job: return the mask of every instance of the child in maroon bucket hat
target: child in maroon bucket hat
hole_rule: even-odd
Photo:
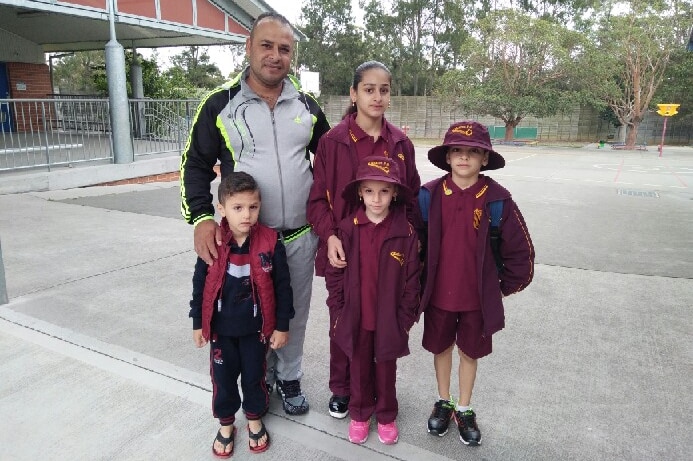
[[[420,262],[418,252],[418,235],[407,219],[406,205],[412,196],[410,190],[400,180],[397,162],[389,157],[371,156],[360,160],[355,180],[347,184],[342,195],[344,199],[356,205],[358,209],[339,223],[337,231],[346,256],[346,265],[343,269],[333,265],[327,266],[325,276],[328,293],[327,304],[330,310],[330,337],[350,360],[350,395],[348,410],[351,417],[348,432],[349,441],[360,444],[368,439],[371,417],[375,415],[379,440],[385,444],[396,444],[399,434],[396,419],[398,412],[396,392],[396,359],[409,354],[408,333],[417,319],[418,307]]]
[[[456,422],[461,440],[465,445],[480,445],[481,434],[470,402],[476,376],[478,359],[492,352],[492,335],[504,327],[503,297],[521,291],[533,280],[534,248],[523,217],[508,190],[480,172],[504,167],[506,160],[492,147],[488,130],[476,121],[462,121],[452,124],[445,134],[443,144],[429,150],[428,159],[447,174],[424,185],[419,194],[420,207],[427,220],[426,254],[422,278],[424,284],[420,307],[424,316],[423,347],[433,354],[438,396],[428,421],[428,433],[439,436],[446,435],[451,419]],[[491,207],[497,209],[499,202],[502,206],[498,242],[498,252],[502,265],[496,261],[491,245]],[[455,345],[459,356],[459,399],[455,400],[450,392],[452,363]]]

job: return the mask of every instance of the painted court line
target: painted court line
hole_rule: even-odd
[[[664,163],[669,170],[669,171],[686,189],[688,186],[688,184],[674,171],[668,163],[669,162],[664,161]]]
[[[507,161],[509,164],[509,162],[513,162],[529,158],[536,156],[537,155],[536,153],[527,156]]]
[[[623,157],[619,166],[615,177],[613,181],[613,182],[617,182],[620,176],[624,162],[625,159]]]

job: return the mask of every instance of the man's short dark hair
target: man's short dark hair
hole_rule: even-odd
[[[243,192],[256,192],[260,195],[259,187],[253,176],[244,172],[232,172],[222,179],[218,188],[218,201],[223,205],[227,199],[235,194]]]
[[[259,15],[255,20],[252,25],[250,33],[250,38],[252,42],[254,34],[255,29],[259,23],[265,20],[272,20],[276,21],[285,26],[292,28],[291,24],[287,18],[281,14],[277,12],[266,12]]]

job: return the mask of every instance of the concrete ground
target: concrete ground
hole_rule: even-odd
[[[425,424],[436,396],[432,357],[420,347],[422,324],[412,329],[411,355],[398,362],[398,385],[400,442],[394,446],[380,445],[374,432],[364,446],[351,445],[346,438],[347,420],[333,420],[327,413],[328,388],[327,317],[323,279],[316,278],[305,349],[303,386],[312,408],[306,416],[286,417],[275,395],[266,422],[273,444],[264,455],[250,455],[244,430],[240,429],[233,459],[328,460],[687,460],[693,450],[691,436],[693,367],[693,148],[666,148],[662,158],[654,151],[498,146],[507,161],[506,168],[488,174],[511,190],[525,217],[536,248],[536,275],[528,290],[506,299],[506,329],[494,336],[494,354],[480,361],[473,402],[483,436],[482,447],[463,447],[454,430],[442,438],[427,435]],[[176,182],[150,185],[95,187],[0,195],[0,237],[9,303],[0,307],[0,460],[171,460],[212,459],[210,448],[217,426],[211,415],[207,352],[194,348],[187,313],[193,264],[192,229],[179,218],[179,190]],[[417,163],[424,182],[443,174],[426,160],[426,148],[417,148]],[[101,175],[86,167],[72,169],[72,175]],[[12,188],[21,180],[12,174]],[[242,415],[236,425],[243,429]]]

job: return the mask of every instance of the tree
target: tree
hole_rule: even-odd
[[[462,47],[462,55],[467,56],[461,69],[452,70],[444,74],[436,88],[436,93],[446,98],[455,97],[460,105],[474,113],[491,115],[503,120],[506,128],[505,140],[513,139],[514,128],[527,116],[546,117],[570,109],[583,95],[571,85],[575,74],[574,61],[581,51],[583,44],[582,35],[548,20],[534,18],[516,10],[501,10],[491,12],[476,22],[475,38],[469,38]]]
[[[96,84],[97,73],[105,75],[105,58],[103,49],[96,51],[85,51],[72,53],[69,55],[65,55],[55,61],[53,68],[53,84],[55,91],[64,94],[69,94],[89,96],[103,96],[108,93]]]
[[[348,94],[355,68],[364,61],[368,59],[364,51],[361,30],[354,25],[355,20],[353,16],[350,0],[307,0],[303,3],[301,20],[303,25],[298,27],[308,38],[308,42],[299,44],[298,56],[297,60],[299,68],[320,72],[320,80],[321,94]]]
[[[670,61],[664,76],[663,81],[656,93],[654,99],[654,104],[671,103],[676,103],[680,104],[678,118],[693,118],[693,91],[691,91],[691,85],[693,73],[693,53],[682,47],[673,51],[670,57]]]
[[[206,47],[191,46],[170,58],[173,67],[166,72],[170,75],[174,75],[179,70],[185,74],[187,79],[194,88],[212,89],[224,82],[224,78],[220,70],[217,65],[210,62],[210,58]]]
[[[364,39],[366,47],[374,57],[389,66],[393,74],[393,92],[398,95],[421,95],[430,94],[436,79],[448,68],[456,66],[460,61],[460,46],[468,36],[469,12],[474,10],[474,3],[469,0],[393,0],[389,3],[373,0],[363,1],[366,29]]]
[[[594,47],[585,56],[581,67],[588,73],[583,80],[585,87],[596,98],[611,109],[622,125],[626,127],[625,148],[634,148],[637,140],[638,129],[648,110],[652,108],[654,96],[664,80],[671,56],[675,49],[683,46],[682,27],[676,27],[682,15],[677,14],[679,1],[664,1],[652,3],[636,0],[630,2],[625,13],[608,15],[602,20],[594,38]]]

